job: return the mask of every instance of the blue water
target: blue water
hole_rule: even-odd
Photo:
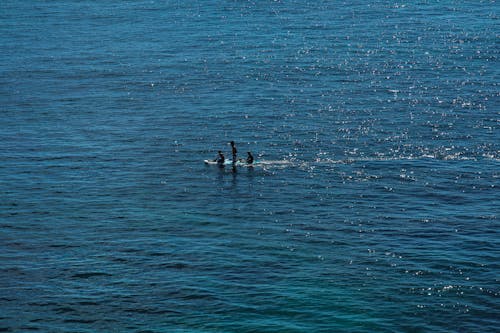
[[[495,1],[254,1],[150,1],[2,0],[0,8],[0,332],[495,332],[500,324],[500,239],[498,218],[500,177],[499,8]],[[231,168],[204,165],[203,160],[215,158],[220,149],[230,158],[229,141],[235,140],[241,158],[249,151],[265,165]]]

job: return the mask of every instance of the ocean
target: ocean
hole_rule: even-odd
[[[498,332],[500,325],[500,238],[498,221],[500,176],[499,8],[495,1],[269,0],[174,1],[2,0],[0,8],[0,332]],[[257,162],[254,167],[204,165],[204,159],[215,159],[219,150],[231,159],[230,141],[235,141],[239,159],[251,151]]]

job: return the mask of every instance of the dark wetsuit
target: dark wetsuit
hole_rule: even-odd
[[[233,163],[236,163],[237,159],[237,150],[235,146],[233,144],[232,149],[232,159]]]
[[[220,153],[217,159],[216,160],[216,161],[219,166],[223,166],[225,161],[225,158],[223,154],[221,153]]]
[[[246,161],[248,165],[249,164],[253,164],[254,160],[253,156],[249,153]]]

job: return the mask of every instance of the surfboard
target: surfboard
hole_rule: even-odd
[[[247,164],[246,162],[238,161],[234,164],[237,166],[251,166],[255,164],[255,161],[254,164]],[[204,160],[204,163],[208,165],[217,165],[219,164],[215,161],[211,160]],[[224,165],[225,166],[232,166],[233,164],[232,160],[225,160]]]

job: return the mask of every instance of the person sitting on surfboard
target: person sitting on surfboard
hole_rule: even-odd
[[[218,156],[214,161],[215,163],[216,161],[219,166],[223,166],[225,161],[225,158],[222,152],[223,151],[218,151]]]
[[[246,161],[247,164],[253,164],[254,160],[254,158],[251,153],[252,152],[247,152],[248,155]]]
[[[232,149],[232,158],[233,164],[235,164],[237,160],[237,150],[235,146],[235,142],[233,141],[230,142]]]

